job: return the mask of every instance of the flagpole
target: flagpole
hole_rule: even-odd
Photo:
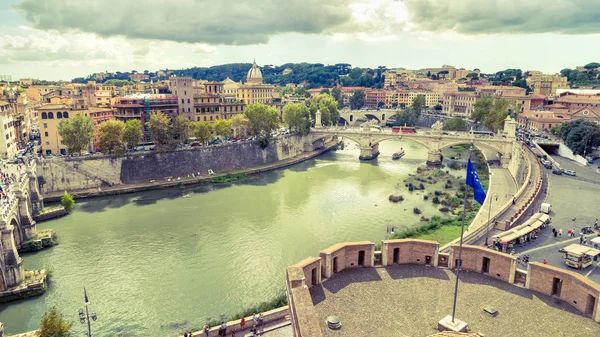
[[[456,278],[453,303],[452,319],[452,323],[456,322],[455,321],[455,315],[456,309],[458,288],[460,267],[462,263],[461,256],[462,258],[462,251],[463,239],[465,220],[466,206],[468,190],[468,185],[465,181],[464,199],[463,204],[462,221],[460,239],[459,246],[458,261],[456,271]],[[471,153],[471,149],[470,147],[468,161],[470,161]],[[469,173],[467,171],[467,176]],[[468,171],[468,164],[467,169]]]

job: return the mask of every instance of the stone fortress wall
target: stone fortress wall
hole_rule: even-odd
[[[209,170],[219,173],[227,172],[239,169],[258,166],[292,158],[306,151],[312,151],[323,145],[322,143],[311,145],[304,137],[297,135],[288,135],[277,139],[264,150],[255,142],[248,141],[214,146],[165,152],[145,152],[129,154],[124,157],[116,158],[112,156],[95,156],[42,159],[38,166],[38,174],[43,193],[68,190],[72,191],[124,184],[134,184],[147,183],[152,180],[163,181],[168,177],[185,177],[198,172],[202,175],[207,175]]]
[[[380,261],[382,267],[394,264],[414,264],[439,268],[455,269],[458,262],[458,246],[454,245],[449,253],[440,253],[438,242],[410,239],[382,240],[381,251],[374,251],[375,244],[370,242],[339,243],[321,252],[320,258],[310,257],[286,268],[286,284],[290,316],[295,337],[319,337],[323,336],[309,290],[312,286],[317,286],[327,278],[347,268],[368,268],[376,266],[375,261]],[[516,257],[511,255],[491,250],[478,246],[463,245],[461,270],[479,273],[546,295],[555,297],[571,305],[600,324],[600,285],[576,273],[536,262],[529,263],[527,271],[518,269]],[[557,283],[560,289],[557,293]]]

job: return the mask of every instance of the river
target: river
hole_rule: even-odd
[[[194,186],[77,201],[75,211],[67,217],[39,224],[39,229],[52,228],[58,235],[59,245],[43,251],[23,256],[26,269],[52,268],[53,276],[48,291],[43,296],[0,305],[0,319],[9,335],[36,329],[44,312],[54,305],[74,323],[74,336],[84,332],[84,324],[79,324],[77,310],[83,306],[83,287],[87,287],[92,309],[99,317],[91,326],[96,336],[170,336],[183,331],[185,327],[200,327],[210,318],[218,318],[221,313],[232,314],[252,304],[272,298],[285,289],[284,268],[308,256],[318,256],[319,251],[337,242],[367,240],[377,242],[385,237],[387,225],[407,226],[417,223],[419,216],[413,214],[412,209],[417,206],[426,214],[439,214],[431,203],[422,201],[421,195],[407,193],[401,181],[425,163],[428,151],[413,142],[387,141],[380,144],[381,155],[374,161],[359,162],[357,145],[347,143],[345,149],[331,152],[288,168],[250,177],[242,182],[219,186]],[[388,196],[400,189],[406,200],[397,204],[388,201]],[[400,161],[392,161],[391,155],[403,145],[408,153]]]

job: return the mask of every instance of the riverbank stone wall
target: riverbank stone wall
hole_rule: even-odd
[[[305,138],[299,135],[288,135],[276,139],[263,150],[258,143],[250,141],[175,151],[134,153],[118,158],[111,156],[95,156],[60,158],[42,159],[40,167],[37,173],[44,193],[67,190],[72,191],[124,184],[132,184],[147,183],[153,180],[162,181],[170,177],[174,179],[186,177],[195,174],[207,175],[209,170],[218,173],[228,172],[249,167],[254,167],[292,158],[304,152],[314,150],[314,148],[306,149]]]

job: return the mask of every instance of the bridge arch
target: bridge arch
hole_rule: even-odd
[[[364,115],[367,119],[371,120],[374,119],[378,121],[380,124],[381,122],[380,118],[376,115],[368,113],[365,113]]]
[[[374,142],[373,141],[373,145],[389,140],[409,140],[421,145],[427,149],[429,150],[430,148],[430,144],[426,141],[416,138],[407,137],[403,137],[396,135],[395,136],[391,136],[387,137],[379,138]]]
[[[475,140],[473,141],[459,140],[455,140],[457,141],[444,142],[441,144],[439,150],[450,147],[456,145],[466,144],[470,144],[476,147],[481,150],[485,149],[492,150],[498,154],[503,155],[502,149],[490,144],[490,143],[483,141],[479,141]],[[485,158],[488,160],[495,160],[498,158]]]
[[[23,242],[23,240],[20,226],[18,220],[17,222],[17,218],[13,215],[10,221],[9,220],[9,224],[13,226],[13,233],[16,247],[20,247]]]

